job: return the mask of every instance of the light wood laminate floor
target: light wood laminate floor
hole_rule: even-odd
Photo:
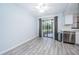
[[[11,50],[3,54],[6,55],[79,55],[79,46],[65,43],[60,42],[50,38],[36,38],[34,39],[29,41]]]

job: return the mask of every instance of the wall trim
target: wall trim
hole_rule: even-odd
[[[7,52],[23,44],[27,42],[36,38],[37,37],[39,36],[35,35],[25,41],[22,42],[17,44],[17,45],[14,46],[10,48],[5,50],[5,51],[0,52],[0,55],[2,55]]]

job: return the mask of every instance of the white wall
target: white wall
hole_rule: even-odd
[[[33,18],[32,15],[30,15],[28,11],[23,9],[23,8],[20,7],[15,4],[0,4],[0,29],[1,27],[0,32],[1,32],[0,35],[0,52],[4,51],[14,46],[15,46],[20,43],[26,41],[28,41],[28,39],[32,38],[32,37],[37,35],[36,32],[36,20],[38,19]]]
[[[70,3],[66,8],[64,12],[64,14],[77,14],[79,12],[78,7],[79,9],[78,4],[79,3]]]

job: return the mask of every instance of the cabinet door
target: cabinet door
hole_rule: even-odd
[[[79,16],[75,15],[73,18],[73,23],[72,28],[79,29]]]
[[[76,40],[76,44],[79,44],[79,32],[76,32],[76,36],[75,34]]]
[[[79,30],[79,16],[77,16],[77,27]]]
[[[69,42],[69,32],[65,31],[63,33],[63,42]]]
[[[72,28],[77,28],[77,16],[73,16],[73,23]]]
[[[63,42],[68,43],[73,43],[74,45],[75,41],[75,32],[65,31],[63,34]],[[71,38],[70,39],[70,37],[71,37]]]
[[[71,43],[75,43],[75,32],[73,32],[71,39],[70,43],[71,41]]]
[[[72,25],[73,23],[73,15],[66,15],[65,18],[65,25]]]

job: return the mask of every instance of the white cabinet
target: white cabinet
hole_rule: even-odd
[[[76,44],[79,44],[79,31],[77,32],[76,33]]]
[[[72,25],[73,23],[73,15],[65,15],[65,25]]]
[[[65,15],[65,25],[71,25],[73,29],[79,29],[79,16],[77,15]]]

